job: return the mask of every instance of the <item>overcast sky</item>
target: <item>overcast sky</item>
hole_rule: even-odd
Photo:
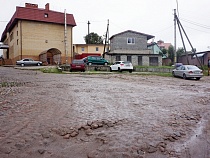
[[[156,43],[160,39],[167,43],[172,43],[174,46],[174,19],[173,10],[177,8],[177,1],[178,3],[178,14],[181,22],[193,46],[198,51],[205,51],[210,50],[210,0],[138,0],[61,0],[11,0],[0,0],[1,7],[0,12],[0,34],[4,31],[6,25],[11,18],[15,11],[17,5],[24,7],[26,3],[33,3],[38,4],[39,8],[44,8],[46,3],[50,3],[50,10],[62,12],[66,9],[66,13],[73,14],[77,25],[73,30],[73,43],[78,44],[85,43],[83,37],[88,34],[88,27],[87,22],[90,21],[90,32],[94,32],[101,36],[105,35],[107,27],[107,23],[109,18],[109,38],[113,35],[127,30],[131,30],[148,34],[155,36],[154,40]],[[178,29],[177,27],[177,47],[183,47]],[[187,41],[185,40],[186,45],[188,50],[192,50],[191,49]]]

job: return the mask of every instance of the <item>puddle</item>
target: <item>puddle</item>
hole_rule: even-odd
[[[177,152],[181,152],[180,151],[185,149],[189,147],[189,145],[191,145],[195,143],[199,136],[200,135],[203,133],[203,130],[206,125],[207,120],[202,119],[198,122],[197,127],[193,132],[195,133],[185,142],[184,142],[182,146],[180,146],[180,144],[175,145],[175,149]]]

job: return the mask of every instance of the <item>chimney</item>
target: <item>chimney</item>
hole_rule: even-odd
[[[25,3],[25,7],[28,8],[38,8],[38,4]]]
[[[45,10],[49,11],[49,4],[48,2],[45,6]]]

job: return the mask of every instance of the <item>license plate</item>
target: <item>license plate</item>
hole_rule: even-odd
[[[78,67],[82,67],[80,66],[75,66]]]

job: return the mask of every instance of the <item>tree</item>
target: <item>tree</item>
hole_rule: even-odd
[[[103,44],[103,40],[102,36],[100,36],[96,33],[92,32],[92,33],[87,34],[89,35],[84,36],[84,41],[85,39],[86,44]]]
[[[167,56],[168,51],[166,50],[168,49],[163,48],[162,51],[163,55]]]
[[[177,52],[176,50],[177,57],[177,61],[179,61],[179,58],[184,54],[185,54],[184,48],[178,48]]]
[[[171,59],[171,62],[174,63],[174,48],[171,44],[171,46],[169,46],[168,51],[168,58]]]

